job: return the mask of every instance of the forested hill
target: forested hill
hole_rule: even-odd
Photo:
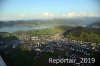
[[[83,27],[79,26],[78,27],[70,29],[70,30],[65,31],[63,35],[66,37],[71,39],[84,41],[89,42],[100,43],[100,28],[87,27]]]
[[[95,22],[91,24],[86,27],[93,27],[100,28],[100,22]]]
[[[66,31],[65,32],[64,34],[70,33],[74,33],[78,35],[79,35],[83,32],[88,33],[95,33],[99,35],[100,35],[100,28],[87,27],[78,26],[73,28],[72,28]]]

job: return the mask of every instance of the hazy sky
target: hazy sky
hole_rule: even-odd
[[[80,16],[80,14],[83,15],[87,16],[88,15],[93,15],[91,16],[95,15],[96,16],[98,10],[97,1],[95,0],[4,0],[3,4],[2,5],[2,11],[0,15],[1,15],[0,18],[0,20],[10,20],[14,19],[12,20],[21,19],[29,19],[44,18],[49,18],[69,16],[73,16],[77,15]]]

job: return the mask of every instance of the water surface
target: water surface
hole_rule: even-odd
[[[29,27],[25,26],[15,26],[13,27],[6,27],[0,28],[0,32],[12,32],[21,31],[34,30],[47,28],[52,28],[50,26],[46,27],[48,26],[34,26],[36,27],[32,26],[33,27],[27,26]]]

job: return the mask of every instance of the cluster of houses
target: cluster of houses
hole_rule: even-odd
[[[62,52],[64,52],[64,56],[72,58],[77,56],[78,55],[77,54],[80,55],[80,57],[83,56],[89,56],[89,57],[94,54],[92,53],[99,50],[95,49],[99,47],[100,49],[100,44],[96,45],[96,43],[85,42],[81,41],[71,40],[68,39],[63,37],[64,36],[59,33],[51,35],[50,35],[35,36],[28,36],[27,34],[23,34],[20,36],[19,37],[20,39],[19,40],[15,40],[8,42],[4,41],[0,41],[0,48],[5,47],[12,46],[12,48],[16,48],[19,44],[21,46],[19,47],[25,48],[29,50],[32,50],[37,52],[37,57],[40,57],[40,55],[43,55],[47,53],[47,52],[54,53],[57,51]],[[58,55],[58,57],[63,57],[59,55]],[[76,53],[77,53],[76,55],[75,53]],[[66,50],[68,51],[65,51]]]
[[[34,48],[35,45],[35,47],[42,46],[44,43],[44,45],[48,44],[49,45],[49,43],[55,41],[53,42],[57,41],[57,44],[58,42],[61,46],[62,43],[59,41],[62,41],[66,43],[66,44],[70,44],[71,45],[75,44],[79,46],[81,47],[79,48],[84,48],[82,47],[89,49],[91,48],[92,49],[96,50],[96,46],[97,48],[99,44],[97,46],[96,43],[85,42],[81,41],[71,40],[68,39],[63,37],[64,36],[60,34],[62,33],[56,33],[58,34],[49,35],[35,36],[22,35],[20,40],[23,42],[21,42],[23,47],[25,48],[29,48],[30,49]],[[53,43],[50,44],[51,46],[52,44]],[[54,45],[55,45],[55,44],[54,43]],[[56,45],[56,47],[57,47],[57,46]]]
[[[74,51],[84,52],[84,50],[88,50],[86,51],[91,50],[99,51],[95,48],[99,48],[100,46],[100,44],[97,45],[96,43],[84,42],[82,41],[70,40],[66,38],[65,39],[61,33],[55,33],[57,34],[49,35],[35,36],[30,36],[26,34],[23,34],[19,36],[19,40],[5,41],[0,41],[0,47],[2,48],[3,47],[7,47],[12,46],[12,48],[15,48],[19,45],[24,48],[26,48],[30,50],[34,50],[33,49],[40,51],[38,50],[42,51],[40,49],[44,47],[47,49],[49,48],[50,50],[46,50],[46,51],[50,51],[51,49],[52,52],[53,50],[54,49],[63,50],[63,46],[64,48],[65,46],[70,49]],[[88,53],[85,54],[90,55]]]

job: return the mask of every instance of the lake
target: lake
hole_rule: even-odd
[[[0,32],[12,32],[21,31],[34,30],[40,29],[51,28],[51,26],[46,27],[48,26],[15,26],[13,27],[6,27],[0,28]]]

